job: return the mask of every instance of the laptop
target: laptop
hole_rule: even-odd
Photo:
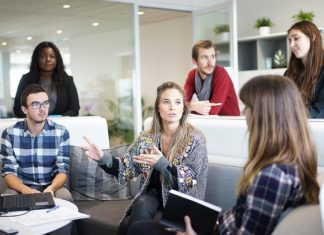
[[[0,196],[0,212],[19,211],[31,210],[44,209],[51,208],[55,206],[55,203],[52,195],[49,191],[45,193],[24,194],[10,195],[4,195]]]

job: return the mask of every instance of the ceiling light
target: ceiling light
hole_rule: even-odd
[[[144,15],[144,11],[138,11],[138,15]]]
[[[6,46],[7,44],[7,42],[3,41],[2,44],[2,46]]]
[[[21,53],[21,50],[17,49],[16,52],[17,53]]]
[[[67,9],[71,7],[72,6],[68,4],[64,4],[63,7],[65,9]]]
[[[92,26],[95,27],[99,26],[99,22],[94,22],[93,21]]]
[[[62,34],[64,32],[61,30],[57,30],[56,33],[58,34]]]
[[[27,39],[29,41],[33,39],[32,36],[27,36],[26,40]]]

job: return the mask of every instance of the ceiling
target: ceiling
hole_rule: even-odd
[[[106,0],[0,0],[0,51],[6,51],[21,50],[34,48],[37,43],[44,40],[50,40],[54,41],[58,44],[63,43],[73,37],[81,36],[87,34],[104,32],[115,28],[128,27],[131,20],[132,13],[131,8],[124,7],[126,2],[135,2],[142,6],[157,7],[155,8],[144,8],[145,14],[140,17],[140,24],[146,24],[158,21],[173,19],[179,17],[187,16],[190,9],[194,9],[203,8],[224,0],[164,0],[150,1],[122,0],[118,2],[114,2]],[[158,8],[164,8],[187,9],[187,12],[156,9]],[[91,26],[93,22],[98,22],[101,24],[97,27]],[[62,7],[65,4],[70,4],[71,8],[65,9]],[[31,36],[32,40],[26,40],[27,36]],[[56,33],[57,30],[62,30],[61,34]]]

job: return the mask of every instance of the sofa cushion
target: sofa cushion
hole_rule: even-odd
[[[235,166],[226,165],[214,163],[209,162],[208,167],[207,186],[206,188],[205,201],[209,202],[222,208],[222,213],[223,213],[234,206],[236,201],[236,189],[237,183],[241,173],[242,169],[241,167]]]
[[[122,185],[118,184],[114,176],[105,173],[103,169],[98,165],[96,161],[89,159],[88,158],[85,153],[85,150],[80,147],[76,146],[71,146],[70,165],[70,189],[74,200],[113,200],[128,199],[130,198],[129,189],[129,182]],[[125,154],[128,148],[128,145],[125,145],[114,148],[103,150],[104,152],[108,152],[114,157],[118,157]]]
[[[290,212],[289,212],[287,216],[282,219],[276,227],[272,234],[273,235],[284,235],[288,234],[301,235],[308,234],[317,235],[323,234],[322,226],[321,221],[321,217],[319,205],[304,205],[294,209]]]

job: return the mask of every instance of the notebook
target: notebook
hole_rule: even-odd
[[[175,190],[170,190],[168,200],[161,219],[160,223],[165,226],[168,231],[178,231],[182,232],[185,230],[184,217],[186,215],[190,216],[193,229],[199,234],[211,234],[214,229],[217,219],[222,209],[219,207],[212,204],[177,191]]]
[[[31,210],[44,209],[51,208],[55,206],[55,203],[52,195],[49,191],[45,193],[24,194],[12,195],[6,195],[0,196],[0,211],[3,212],[14,211]]]

